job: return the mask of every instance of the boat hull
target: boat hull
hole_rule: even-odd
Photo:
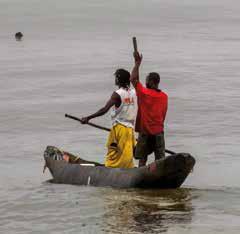
[[[166,157],[166,158],[158,160],[144,167],[128,169],[116,168],[108,168],[100,164],[80,159],[85,165],[82,165],[78,163],[70,163],[64,160],[56,160],[52,157],[49,157],[48,153],[51,146],[48,146],[44,155],[46,166],[50,171],[53,177],[52,182],[57,183],[80,185],[103,186],[107,186],[121,188],[176,188],[181,186],[193,168],[196,160],[189,154],[185,153],[180,153]],[[93,165],[89,165],[90,162]]]

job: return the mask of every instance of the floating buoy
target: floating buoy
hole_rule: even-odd
[[[18,41],[20,41],[22,39],[23,35],[21,32],[17,32],[15,35],[15,39]]]

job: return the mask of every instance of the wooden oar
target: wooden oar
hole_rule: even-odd
[[[107,128],[90,122],[86,123],[91,126],[99,129],[104,130],[109,132],[110,130],[110,128]],[[81,119],[80,119],[76,117],[71,115],[65,114],[65,117],[68,118],[78,121],[81,123],[82,123]]]
[[[138,52],[137,43],[136,37],[134,37],[132,38],[133,42],[134,53]]]
[[[88,122],[87,124],[90,126],[103,130],[108,131],[108,132],[112,129],[108,128],[92,123]],[[78,118],[74,116],[67,114],[65,114],[65,117],[68,118],[75,120],[81,123],[82,123],[81,119]],[[176,154],[175,152],[165,149],[165,152],[171,154]]]

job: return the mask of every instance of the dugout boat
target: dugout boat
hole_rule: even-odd
[[[53,178],[50,182],[57,183],[78,185],[107,186],[119,188],[176,188],[180,187],[195,165],[195,159],[189,153],[177,153],[156,161],[144,167],[128,169],[116,168],[108,168],[99,163],[85,160],[72,154],[61,150],[53,146],[47,146],[47,147],[44,153],[45,165],[45,169],[48,168]]]

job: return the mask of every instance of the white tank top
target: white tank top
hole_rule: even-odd
[[[111,117],[113,126],[119,123],[127,127],[135,128],[134,127],[136,115],[136,94],[135,89],[127,88],[129,89],[121,88],[115,92],[120,96],[121,100],[121,104],[118,108],[114,106],[112,109]]]

